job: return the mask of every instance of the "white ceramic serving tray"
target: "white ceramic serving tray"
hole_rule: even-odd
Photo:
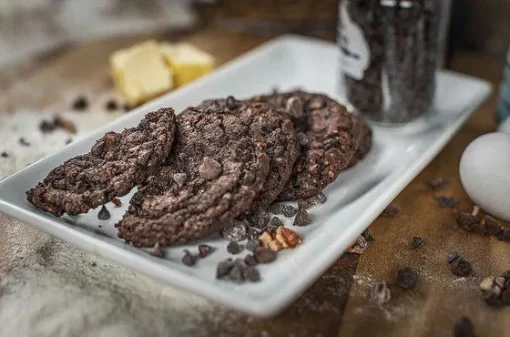
[[[88,151],[95,140],[110,130],[120,131],[124,128],[136,126],[146,112],[165,106],[170,106],[179,111],[204,99],[231,95],[240,98],[271,91],[275,87],[284,90],[299,87],[309,91],[322,92],[338,98],[337,49],[334,44],[296,36],[284,36],[269,42],[220,68],[210,75],[140,107],[124,117],[97,130],[84,139],[68,146],[62,151],[41,160],[0,182],[0,211],[36,226],[62,239],[110,260],[173,285],[184,288],[254,315],[271,316],[285,308],[326,271],[394,198],[440,151],[470,115],[489,94],[492,87],[484,81],[452,72],[443,72],[439,75],[435,111],[429,116],[409,125],[398,127],[373,126],[374,134],[373,148],[365,160],[343,174],[324,191],[329,201],[311,209],[312,225],[296,229],[305,239],[297,249],[281,251],[274,263],[258,266],[263,279],[258,283],[236,284],[215,278],[216,264],[227,257],[226,241],[218,237],[203,241],[217,248],[215,253],[204,259],[200,259],[194,267],[187,267],[181,264],[182,250],[186,248],[196,251],[197,244],[166,249],[167,259],[156,258],[117,239],[114,225],[121,217],[125,209],[106,205],[112,211],[112,220],[102,221],[97,219],[97,209],[84,216],[57,218],[36,209],[25,200],[25,191],[34,186],[53,168],[69,158]],[[128,205],[129,195],[122,199],[124,205]],[[285,225],[291,225],[291,220],[287,220]],[[239,257],[246,256],[246,250]]]

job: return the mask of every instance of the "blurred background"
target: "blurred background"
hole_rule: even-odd
[[[97,127],[129,112],[115,88],[108,59],[116,51],[131,47],[149,39],[168,42],[187,42],[214,56],[218,66],[280,34],[293,33],[308,35],[336,41],[339,0],[0,0],[0,180],[45,156],[61,149]],[[258,320],[215,306],[196,296],[166,287],[78,249],[0,213],[0,288],[0,336],[61,336],[65,335],[94,336],[104,327],[104,336],[115,335],[108,324],[113,322],[118,335],[150,336],[173,328],[181,335],[211,336],[216,335],[235,336],[253,330],[255,336],[281,335],[290,336],[336,336],[352,284],[364,296],[367,292],[364,275],[371,275],[373,265],[390,267],[375,260],[358,267],[359,257],[347,254],[290,308],[276,320]],[[502,81],[507,50],[510,42],[510,0],[452,0],[445,60],[446,67],[490,81],[496,88]],[[423,180],[448,172],[456,177],[458,160],[465,146],[473,139],[496,128],[494,116],[500,91],[495,89],[489,100],[475,113],[461,133],[446,149],[443,155],[400,200],[406,204],[405,212],[426,215],[419,202],[412,208],[411,201],[422,200]],[[434,285],[429,293],[431,297],[410,298],[425,326],[435,311],[445,328],[458,305],[476,297],[466,294],[472,289],[459,282],[455,291],[445,296],[437,289],[454,289],[439,283],[441,278],[430,277]],[[383,223],[376,242],[385,243],[382,233],[392,233],[402,243],[398,226],[387,226]],[[439,306],[448,301],[455,304],[455,309],[431,310],[430,304]],[[479,316],[487,325],[494,324],[495,311]],[[354,325],[367,326],[366,321],[355,316]],[[384,249],[399,248],[403,245],[386,244]],[[481,303],[472,301],[472,308],[479,308]],[[467,241],[459,233],[457,243]],[[41,312],[57,313],[46,318]],[[470,250],[479,252],[479,243]],[[20,326],[28,332],[20,335]],[[486,255],[496,255],[491,249]]]
[[[115,36],[188,28],[206,25],[213,28],[247,32],[264,35],[271,35],[290,32],[330,38],[335,38],[336,30],[338,0],[143,0],[24,0],[18,1],[0,0],[0,67],[37,52],[46,51],[86,39],[93,39]],[[482,51],[500,59],[504,58],[510,38],[510,0],[453,0],[452,7],[448,56],[450,60],[455,51]]]

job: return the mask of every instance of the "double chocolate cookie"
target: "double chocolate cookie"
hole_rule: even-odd
[[[189,108],[177,117],[177,129],[176,142],[167,163],[158,174],[150,179],[149,183],[141,188],[133,197],[128,212],[117,226],[120,237],[132,242],[136,246],[152,246],[157,243],[162,246],[181,244],[207,237],[249,210],[255,200],[265,203],[265,198],[274,198],[277,194],[264,187],[269,178],[274,188],[284,187],[275,177],[289,175],[297,153],[296,142],[293,137],[292,123],[271,105],[253,102],[240,102],[228,97],[228,100],[208,101],[195,108]],[[281,163],[281,168],[276,167],[276,163]]]
[[[174,111],[168,107],[147,114],[137,127],[126,129],[120,133],[109,132],[96,142],[90,152],[70,159],[50,172],[46,178],[34,188],[27,192],[27,200],[35,206],[47,212],[60,216],[65,213],[75,215],[87,212],[91,209],[111,201],[115,198],[127,194],[135,185],[144,183],[148,176],[158,171],[169,154],[174,139],[175,129],[175,118]]]
[[[372,137],[371,131],[362,119],[347,112],[345,108],[334,100],[325,95],[308,93],[301,91],[294,91],[285,93],[276,93],[271,95],[253,97],[248,101],[265,102],[283,108],[294,123],[298,139],[301,146],[301,152],[289,181],[277,199],[281,201],[303,199],[311,197],[321,192],[325,187],[336,179],[340,172],[354,165],[365,156],[371,147]]]
[[[292,122],[286,114],[284,109],[279,107],[264,106],[263,103],[237,101],[234,97],[231,96],[226,99],[216,99],[204,101],[198,108],[207,111],[215,111],[219,109],[223,110],[228,109],[232,111],[242,106],[251,107],[256,108],[251,110],[252,115],[248,116],[253,120],[250,127],[251,129],[250,135],[258,140],[261,144],[265,144],[266,152],[270,159],[270,169],[264,185],[255,198],[252,205],[251,210],[257,210],[269,206],[283,190],[293,170],[294,165],[299,155],[299,147],[297,139],[297,135]]]

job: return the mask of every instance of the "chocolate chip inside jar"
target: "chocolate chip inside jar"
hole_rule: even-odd
[[[420,117],[428,111],[435,93],[435,77],[440,51],[440,25],[444,2],[437,0],[412,1],[406,0],[343,0],[340,5],[339,32],[339,44],[341,55],[341,71],[344,93],[348,100],[361,114],[375,121],[387,123],[405,123]]]

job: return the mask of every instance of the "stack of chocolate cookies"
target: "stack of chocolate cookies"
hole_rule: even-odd
[[[344,107],[325,95],[294,91],[237,100],[232,97],[204,101],[200,106],[188,108],[177,116],[168,108],[149,113],[138,126],[118,133],[109,132],[95,144],[89,153],[70,159],[50,172],[43,182],[27,192],[27,198],[34,206],[58,216],[80,214],[128,193],[136,186],[138,190],[131,199],[129,207],[122,220],[116,225],[120,237],[139,247],[166,246],[186,243],[204,238],[239,220],[249,221],[276,201],[291,201],[308,199],[317,195],[343,171],[354,165],[369,152],[372,141],[371,129],[358,117],[348,113]]]

